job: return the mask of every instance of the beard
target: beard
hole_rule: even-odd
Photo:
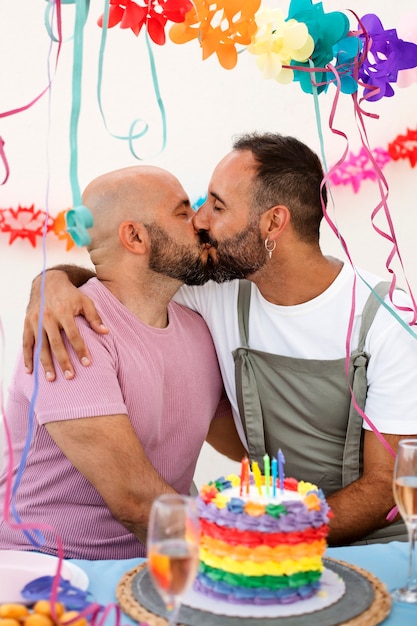
[[[201,250],[195,249],[190,245],[178,244],[165,230],[155,223],[145,225],[151,240],[151,247],[149,259],[149,268],[156,272],[180,281],[188,285],[201,285],[207,282],[210,278],[210,273],[207,266],[200,257]]]
[[[238,279],[246,278],[253,274],[264,266],[267,260],[267,253],[265,249],[263,240],[260,234],[257,220],[252,220],[246,228],[239,233],[220,242],[210,237],[209,231],[200,231],[199,235],[201,243],[209,243],[212,247],[216,249],[216,258],[209,256],[207,262],[207,273],[210,279],[218,283]]]

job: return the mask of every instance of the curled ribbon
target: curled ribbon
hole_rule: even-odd
[[[66,218],[67,231],[70,235],[76,245],[82,247],[90,244],[91,239],[86,229],[93,227],[93,219],[90,211],[87,207],[80,205],[67,211]]]

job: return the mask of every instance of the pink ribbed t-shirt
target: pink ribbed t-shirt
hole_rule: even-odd
[[[25,468],[15,498],[16,508],[23,522],[38,525],[49,525],[54,531],[44,531],[45,545],[41,548],[33,547],[21,530],[13,530],[2,520],[0,524],[0,549],[38,549],[55,555],[57,547],[55,531],[62,539],[66,558],[105,559],[122,559],[145,555],[144,546],[113,517],[98,492],[72,465],[51,438],[43,425],[48,422],[106,415],[128,414],[139,439],[150,461],[162,477],[180,493],[189,493],[198,455],[213,416],[220,417],[231,410],[227,402],[221,401],[223,388],[214,347],[206,324],[199,315],[173,302],[169,306],[169,325],[162,329],[147,326],[140,321],[96,279],[92,279],[81,289],[93,299],[104,322],[111,330],[110,334],[101,336],[93,332],[82,317],[76,319],[92,357],[92,366],[81,367],[73,350],[68,347],[77,374],[73,380],[66,381],[56,363],[57,381],[46,383],[42,368],[39,369],[39,390],[35,404],[33,434]],[[28,433],[29,406],[33,395],[34,376],[25,374],[23,360],[20,355],[12,380],[6,410],[6,417],[13,441],[14,475],[18,468]],[[5,476],[10,457],[6,451],[4,468],[0,480],[0,511],[4,507]]]

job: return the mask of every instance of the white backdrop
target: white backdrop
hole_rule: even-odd
[[[234,70],[223,70],[214,55],[203,63],[198,43],[153,45],[159,87],[167,118],[167,146],[161,153],[161,125],[153,87],[144,32],[137,37],[130,31],[117,27],[108,31],[104,60],[102,99],[107,129],[100,114],[97,99],[97,70],[102,31],[96,25],[97,18],[103,11],[103,0],[92,0],[84,34],[81,111],[78,132],[78,176],[81,189],[94,177],[108,170],[139,163],[130,153],[127,141],[116,139],[113,135],[126,136],[133,120],[143,118],[151,125],[148,134],[133,145],[146,162],[167,168],[177,175],[194,201],[204,195],[212,167],[230,148],[232,135],[251,130],[269,130],[295,135],[321,154],[313,96],[303,93],[298,83],[283,86],[263,78],[249,53],[243,51]],[[25,112],[2,118],[0,129],[10,167],[10,178],[0,189],[0,209],[35,206],[54,215],[72,205],[69,171],[70,157],[70,118],[72,99],[73,44],[71,38],[75,11],[72,5],[62,4],[65,39],[50,92]],[[48,81],[48,60],[53,73],[57,45],[51,46],[44,24],[45,1],[27,0],[12,3],[0,0],[0,112],[24,106],[42,91]],[[32,277],[44,267],[63,262],[90,265],[87,252],[78,248],[66,253],[65,245],[52,234],[48,234],[44,251],[40,239],[34,249],[28,240],[17,239],[11,246],[7,234],[0,232],[0,319],[4,334],[1,350],[1,387],[5,397],[17,350],[20,345],[24,313]],[[386,276],[385,264],[392,245],[375,232],[371,225],[371,214],[380,199],[377,183],[365,180],[356,195],[350,185],[333,187],[333,215],[355,263]],[[416,200],[416,174],[407,160],[388,163],[383,170],[389,186],[389,207],[407,277],[413,289],[417,290],[417,269],[415,261]],[[386,148],[397,135],[417,126],[417,85],[413,84],[405,90],[394,85],[395,95],[363,106],[378,119],[365,119],[370,146]],[[378,0],[328,0],[322,3],[326,11],[338,10],[347,13],[353,29],[357,24],[351,10],[358,14],[377,13],[386,29],[397,27],[402,16],[409,11],[416,11],[415,0],[382,1]],[[330,132],[328,122],[335,89],[318,96],[326,159],[330,166],[342,156],[346,144]],[[350,95],[341,95],[334,124],[348,135],[350,150],[357,154],[361,146]],[[219,472],[224,467],[218,456],[204,448],[196,476],[198,482],[213,476],[213,463],[217,463]],[[339,241],[325,224],[321,233],[324,252],[344,256]],[[278,7],[287,14],[289,0],[269,0],[264,6]],[[394,263],[401,285],[406,284],[399,263]],[[377,222],[384,229],[386,222],[382,211]]]

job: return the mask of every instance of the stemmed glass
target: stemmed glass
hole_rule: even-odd
[[[415,567],[415,543],[417,528],[417,439],[406,438],[399,442],[393,477],[393,488],[394,498],[398,506],[401,515],[407,527],[409,539],[409,560],[407,580],[405,586],[395,589],[392,593],[393,600],[410,603],[417,603],[417,575]]]
[[[168,611],[169,625],[175,626],[182,598],[193,582],[197,572],[199,561],[199,520],[194,500],[190,497],[174,494],[164,494],[154,501],[151,510],[147,538],[148,566],[152,582],[163,600]]]

